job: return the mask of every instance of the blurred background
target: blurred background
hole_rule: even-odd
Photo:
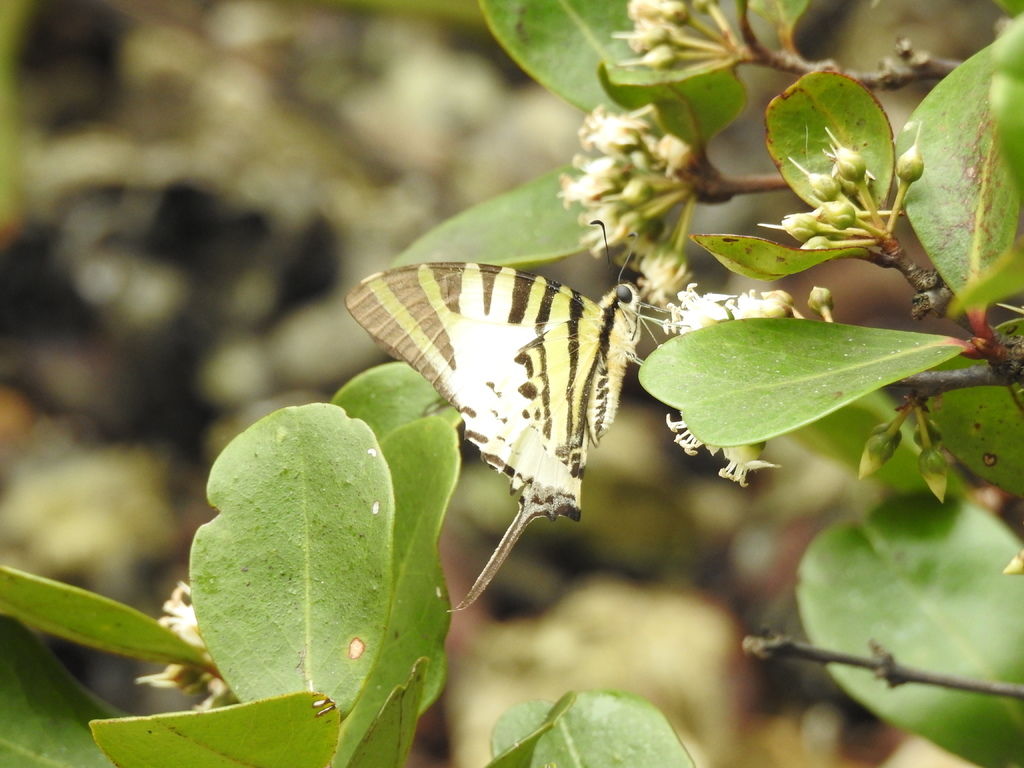
[[[527,79],[494,43],[471,0],[310,3],[243,0],[1,0],[0,5],[0,562],[95,590],[155,615],[178,579],[184,579],[194,530],[213,516],[203,493],[209,466],[228,440],[261,416],[283,405],[325,400],[349,377],[384,358],[344,309],[345,292],[447,216],[572,160],[581,114]],[[643,394],[630,373],[621,416],[589,464],[582,523],[532,527],[481,602],[452,618],[449,689],[423,720],[411,765],[469,768],[486,762],[490,729],[503,710],[524,699],[556,699],[568,689],[618,687],[646,696],[666,713],[701,767],[955,766],[960,763],[879,723],[838,691],[823,671],[810,665],[754,663],[738,651],[742,634],[765,627],[800,634],[793,596],[796,564],[808,542],[827,522],[856,516],[880,492],[787,439],[772,442],[765,457],[783,468],[759,473],[745,490],[717,477],[720,459],[683,456],[664,427],[665,410]],[[807,57],[834,57],[851,69],[872,69],[901,35],[940,57],[964,58],[991,41],[999,12],[992,2],[815,2],[797,32]],[[451,593],[464,594],[515,510],[506,481],[469,455],[441,542]],[[907,328],[910,291],[895,275],[835,262],[787,284],[801,306],[813,283],[833,289],[839,320]],[[134,714],[187,708],[192,702],[175,694],[134,686],[133,678],[157,669],[55,642],[59,657],[93,692]],[[792,78],[745,68],[749,105],[738,123],[711,144],[711,157],[732,173],[772,170],[763,148],[762,108]],[[693,229],[747,233],[802,208],[785,192],[699,210]],[[614,281],[602,262],[579,255],[546,272],[595,297]],[[736,292],[748,288],[694,249],[693,269],[703,288]],[[880,96],[897,130],[926,90],[917,86]]]

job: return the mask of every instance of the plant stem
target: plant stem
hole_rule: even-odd
[[[1015,698],[1024,700],[1024,685],[999,681],[990,681],[937,673],[900,664],[880,645],[872,641],[870,645],[872,656],[867,657],[828,650],[806,643],[802,643],[781,635],[766,634],[749,636],[743,639],[743,649],[747,653],[761,659],[794,658],[826,664],[836,663],[871,670],[891,687],[912,683],[931,685],[957,690]]]

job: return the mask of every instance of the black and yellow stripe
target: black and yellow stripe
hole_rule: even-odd
[[[470,597],[478,595],[527,523],[539,516],[579,518],[579,492],[589,444],[598,440],[613,420],[627,360],[632,359],[638,333],[636,288],[622,284],[596,303],[558,282],[505,267],[466,263],[431,263],[398,268],[368,277],[346,297],[350,312],[386,351],[420,371],[462,414],[466,424],[466,437],[479,446],[485,462],[511,476],[513,491],[521,489],[519,514]]]

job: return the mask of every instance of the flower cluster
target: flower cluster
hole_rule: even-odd
[[[750,291],[740,295],[708,293],[703,295],[696,291],[696,283],[691,283],[678,295],[679,303],[667,305],[672,317],[666,328],[681,334],[725,321],[737,319],[798,317],[791,295],[781,290],[762,292]]]
[[[666,298],[679,289],[685,279],[685,261],[683,253],[689,218],[695,199],[686,171],[692,159],[690,147],[682,139],[670,134],[659,135],[649,119],[653,111],[652,106],[624,114],[610,113],[601,105],[585,117],[579,133],[581,145],[585,150],[598,152],[600,156],[578,155],[573,162],[580,175],[562,175],[560,195],[566,207],[576,204],[583,206],[580,223],[586,225],[596,220],[603,223],[605,231],[590,227],[582,244],[596,255],[604,252],[606,234],[609,245],[622,244],[635,234],[631,247],[640,259],[636,269],[644,276],[639,285],[649,299]],[[673,227],[666,227],[664,217],[680,205],[684,208]]]
[[[634,24],[633,30],[614,35],[628,42],[631,49],[641,55],[618,63],[622,66],[641,66],[659,70],[714,64],[725,68],[736,61],[738,57],[731,28],[714,0],[695,0],[689,5],[681,0],[630,0],[627,13]],[[698,13],[706,14],[712,23],[706,23]]]
[[[710,293],[702,295],[696,291],[696,283],[691,283],[678,296],[679,304],[668,304],[671,318],[666,324],[666,328],[681,334],[730,320],[756,318],[775,318],[799,316],[793,305],[793,299],[787,292],[779,290],[764,292],[750,291],[740,295]],[[728,464],[718,472],[721,477],[732,480],[743,486],[747,486],[747,475],[750,471],[778,466],[760,459],[764,444],[722,447],[706,444],[694,436],[681,416],[676,420],[666,417],[667,427],[676,434],[675,441],[689,455],[695,455],[702,445],[714,456],[721,450]]]
[[[923,163],[917,141],[898,158],[896,165],[898,186],[891,208],[883,211],[868,184],[874,179],[861,153],[841,144],[832,133],[828,132],[831,144],[825,154],[832,162],[831,173],[811,172],[790,159],[805,176],[817,206],[813,211],[786,215],[778,227],[802,243],[801,249],[817,249],[859,246],[872,247],[890,237],[901,211],[907,190],[923,174]]]
[[[194,708],[198,710],[205,710],[235,702],[235,697],[223,679],[210,670],[214,666],[210,660],[209,670],[181,664],[170,664],[162,672],[137,678],[136,682],[156,687],[177,688],[190,695],[204,694],[208,697]],[[194,608],[191,602],[191,590],[187,584],[179,583],[163,606],[166,615],[158,620],[161,625],[169,629],[189,644],[202,650],[207,658],[205,643],[200,635]]]

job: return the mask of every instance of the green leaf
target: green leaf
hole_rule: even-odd
[[[393,498],[388,468],[370,428],[333,405],[316,404],[282,409],[267,416],[234,439],[216,460],[209,479],[208,496],[220,514],[198,530],[192,549],[191,571],[194,603],[202,635],[223,676],[240,699],[249,700],[302,689],[324,691],[347,713],[380,651],[391,599]]]
[[[796,23],[806,10],[809,0],[749,0],[749,9],[756,13],[774,25],[780,41],[788,47],[792,45],[793,40],[792,33]]]
[[[492,754],[501,752],[486,768],[528,768],[532,765],[534,753],[539,740],[555,726],[559,720],[575,703],[576,696],[575,692],[568,692],[553,705],[544,701],[533,701],[525,702],[505,712],[496,725],[492,737]]]
[[[892,134],[887,117],[873,95],[856,80],[838,73],[816,72],[802,77],[769,103],[765,115],[768,151],[786,181],[797,195],[813,207],[818,204],[805,175],[793,161],[811,172],[831,174],[832,162],[824,153],[832,143],[825,129],[829,129],[842,145],[863,155],[868,170],[875,178],[869,185],[876,202],[881,207],[888,194],[894,164]]]
[[[559,196],[561,175],[575,172],[571,166],[563,166],[519,187],[465,210],[426,233],[396,258],[394,266],[427,262],[450,261],[478,262],[523,268],[556,260],[581,250],[580,239],[584,231],[578,222],[578,210],[566,210]]]
[[[1024,431],[1024,413],[1008,387],[971,387],[947,392],[932,401],[930,407],[933,417],[941,432],[943,446],[979,477],[1013,494],[1024,495],[1024,473],[1020,470],[1024,463],[1024,442],[1020,439]]]
[[[954,338],[793,319],[751,319],[725,322],[675,337],[654,351],[641,366],[640,383],[652,396],[681,411],[690,431],[703,442],[719,446],[755,444],[810,423],[872,391],[958,355],[961,349]]]
[[[593,2],[589,0],[517,0],[481,0],[481,6],[488,24],[496,39],[525,72],[545,87],[582,110],[588,111],[607,100],[596,77],[599,63],[611,64],[634,55],[625,41],[613,38],[613,33],[631,30],[633,25],[628,16],[625,2]]]
[[[897,143],[900,153],[910,147],[920,129],[919,147],[924,161],[924,175],[910,187],[906,200],[907,215],[924,249],[948,286],[955,292],[980,277],[994,260],[1011,246],[1016,232],[1019,208],[1019,195],[997,141],[988,97],[992,75],[992,56],[989,49],[984,49],[959,66],[927,95],[914,112]]]
[[[332,758],[338,738],[341,717],[337,708],[324,712],[321,693],[300,692],[212,710],[93,721],[91,725],[96,742],[119,768],[238,768],[242,766],[258,766],[262,768],[323,768]]]
[[[1000,140],[1000,145],[1010,169],[1016,181],[1018,192],[1024,192],[1024,109],[1020,109],[1024,101],[1024,18],[1018,18],[993,45],[993,55],[995,62],[991,91],[991,106]]]
[[[452,426],[459,424],[461,417],[454,409],[443,407],[444,401],[425,378],[405,363],[393,362],[374,367],[357,375],[339,389],[332,399],[332,403],[344,409],[349,416],[363,420],[370,426],[377,438],[381,440],[396,429],[425,416],[435,413]]]
[[[865,443],[872,429],[880,424],[890,422],[896,417],[894,400],[882,392],[875,391],[792,433],[794,437],[817,453],[835,460],[857,473]],[[918,469],[918,451],[914,445],[912,425],[908,421],[903,424],[901,442],[888,462],[869,477],[876,480],[902,493],[927,492],[927,487]],[[955,475],[950,476],[950,492],[958,481]]]
[[[999,571],[1021,547],[1020,542],[995,518],[965,503],[940,505],[933,499],[925,496],[895,500],[875,510],[863,524],[834,526],[817,537],[802,560],[797,595],[804,625],[813,643],[838,651],[867,655],[870,641],[878,641],[900,663],[946,674],[1024,683],[1024,659],[1020,607],[1024,601],[1024,578],[1003,576]],[[911,684],[892,689],[867,671],[833,665],[829,671],[849,694],[887,721],[927,737],[940,746],[980,765],[1002,768],[1019,763],[1024,735],[1024,701]]]
[[[116,715],[81,688],[43,646],[35,636],[14,619],[0,617],[0,714],[0,765],[46,768],[111,768],[93,741],[88,728],[89,720]]]
[[[709,139],[733,121],[743,109],[746,96],[745,88],[732,71],[718,71],[676,82],[657,85],[629,84],[629,79],[612,81],[606,68],[602,66],[599,73],[603,87],[614,101],[630,111],[650,104],[654,104],[657,122],[664,132],[674,134],[696,148],[704,147]]]
[[[1014,17],[1024,11],[1024,0],[994,0],[1006,13]]]
[[[86,590],[7,567],[0,567],[0,611],[38,629],[70,641],[108,652],[160,663],[177,663],[204,667],[209,665],[201,652],[152,618],[130,607]]]
[[[663,714],[647,701],[637,695],[616,691],[593,691],[576,694],[574,702],[566,696],[553,706],[538,702],[531,702],[512,709],[499,720],[492,738],[492,753],[502,756],[488,768],[541,767],[548,765],[585,766],[589,768],[620,768],[624,766],[657,766],[661,768],[692,768],[694,764]],[[515,761],[507,754],[520,739],[529,739],[538,728],[546,731],[537,739],[529,762],[517,755]]]
[[[950,306],[950,313],[958,313],[967,308],[980,308],[989,306],[1024,291],[1024,244],[1018,243],[1015,247],[1004,253],[978,276],[969,281],[962,291],[956,295]]]
[[[868,253],[867,248],[851,247],[820,249],[803,249],[786,246],[762,238],[735,235],[696,234],[690,237],[711,253],[724,266],[735,273],[755,279],[769,281],[800,272],[823,262],[844,258],[865,258]]]
[[[400,768],[404,766],[414,738],[418,715],[422,708],[421,701],[428,664],[427,659],[420,659],[414,665],[406,683],[395,688],[387,698],[381,710],[355,751],[353,758],[348,764],[337,760],[336,765],[348,765],[352,768],[372,767],[377,768]],[[346,720],[345,738],[349,732],[349,724]]]
[[[391,472],[395,494],[394,573],[394,597],[379,658],[354,709],[346,719],[345,736],[339,751],[339,765],[344,765],[362,735],[375,720],[384,702],[396,685],[403,683],[416,660],[422,657],[429,662],[422,685],[421,710],[437,699],[443,686],[446,672],[444,645],[451,617],[437,546],[444,515],[458,477],[460,457],[457,435],[448,423],[438,417],[429,417],[393,430],[380,443]]]

